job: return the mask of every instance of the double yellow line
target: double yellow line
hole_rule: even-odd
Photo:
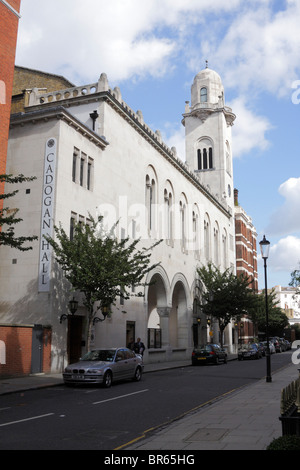
[[[117,447],[113,450],[120,450],[133,444],[137,442],[142,439],[146,438],[148,434],[152,432],[157,431],[161,428],[168,426],[176,421],[181,419],[187,415],[196,411],[206,406],[210,405],[219,400],[245,387],[247,385],[243,385],[243,386],[233,389],[223,394],[197,406],[194,408],[185,412],[177,417],[173,418],[172,419],[161,424],[143,431],[142,435],[139,436],[128,442],[127,443]]]

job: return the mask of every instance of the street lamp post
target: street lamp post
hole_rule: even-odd
[[[267,241],[264,234],[263,240],[260,242],[261,254],[264,261],[264,265],[265,287],[265,298],[266,320],[266,330],[267,350],[266,355],[267,369],[266,382],[272,382],[271,371],[271,360],[269,342],[269,328],[268,307],[267,284],[267,260],[269,255],[270,243],[268,240]]]

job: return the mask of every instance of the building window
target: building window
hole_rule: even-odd
[[[80,186],[83,186],[84,180],[85,164],[85,160],[86,159],[82,158],[80,160]]]
[[[150,231],[154,229],[155,213],[156,186],[155,181],[154,179],[150,180],[150,178],[147,174],[146,181],[146,206],[148,217],[148,228]]]
[[[74,148],[73,154],[72,171],[72,181],[76,183],[77,173],[77,165],[78,159],[80,152],[78,149]]]
[[[82,152],[75,148],[74,147],[72,166],[72,181],[89,190],[93,190],[94,168],[94,160]]]
[[[76,221],[76,214],[72,213],[71,215],[70,222],[70,241],[72,241],[74,237],[74,232]]]
[[[166,240],[168,244],[171,244],[173,240],[173,200],[172,193],[168,193],[167,189],[166,188],[164,192],[165,210],[164,218],[165,224],[165,231],[164,235]]]
[[[208,216],[206,216],[204,223],[204,253],[206,260],[209,260],[210,258],[210,224]]]
[[[212,147],[205,147],[197,150],[197,164],[198,170],[202,170],[213,169],[213,151]]]
[[[202,87],[200,91],[200,102],[202,103],[207,102],[207,89],[206,87]]]
[[[94,163],[92,159],[90,158],[88,159],[87,172],[87,189],[89,190],[93,190],[94,169]]]

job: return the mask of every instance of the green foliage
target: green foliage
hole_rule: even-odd
[[[15,232],[15,225],[22,222],[22,218],[16,216],[20,209],[15,208],[11,209],[8,207],[3,207],[0,211],[0,245],[10,246],[11,248],[15,248],[21,251],[27,251],[33,248],[30,246],[24,246],[24,243],[31,242],[37,240],[38,236],[23,237],[25,236],[16,237]],[[26,177],[23,175],[14,176],[12,175],[0,174],[0,183],[7,183],[11,184],[22,183],[26,181],[31,181],[35,179],[35,177]],[[18,190],[11,191],[13,192],[2,194],[0,192],[0,201],[5,200],[17,194]],[[4,227],[8,225],[8,228]]]
[[[69,238],[61,225],[54,228],[58,242],[49,236],[44,236],[53,248],[56,260],[63,270],[65,277],[71,284],[74,291],[81,291],[84,295],[84,304],[89,313],[89,324],[99,309],[115,304],[116,297],[130,298],[131,295],[144,296],[142,289],[136,294],[132,294],[132,286],[138,286],[143,289],[147,285],[144,279],[147,273],[161,263],[150,264],[151,251],[160,241],[147,248],[137,249],[140,240],[129,241],[129,236],[119,242],[114,233],[117,223],[107,234],[103,229],[103,217],[99,216],[97,220],[90,216],[90,224],[86,225],[79,224],[75,225],[73,239]]]
[[[203,313],[210,317],[215,317],[218,321],[222,333],[232,319],[239,320],[242,315],[249,314],[257,305],[257,298],[253,290],[249,288],[252,282],[251,278],[245,275],[237,276],[229,269],[222,272],[212,264],[197,269],[199,280],[203,283],[205,290],[202,296],[202,302],[201,306]]]
[[[289,284],[290,286],[298,288],[297,294],[298,293],[300,293],[299,291],[300,281],[300,269],[295,269],[291,274],[291,280]]]
[[[268,292],[267,300],[268,304],[268,316],[269,332],[272,337],[277,335],[282,336],[284,328],[289,325],[288,319],[282,309],[276,306],[277,301],[275,292],[272,288],[271,292]],[[258,295],[258,302],[257,309],[251,313],[250,317],[253,323],[257,326],[259,331],[266,331],[266,314],[265,293],[264,293]]]
[[[285,435],[273,440],[268,446],[265,450],[300,450],[300,436],[294,435]]]

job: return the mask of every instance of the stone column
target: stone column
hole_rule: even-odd
[[[162,346],[163,348],[167,348],[170,346],[169,341],[169,316],[171,311],[171,307],[157,307],[157,311],[159,315],[160,319],[161,330],[162,338]]]

